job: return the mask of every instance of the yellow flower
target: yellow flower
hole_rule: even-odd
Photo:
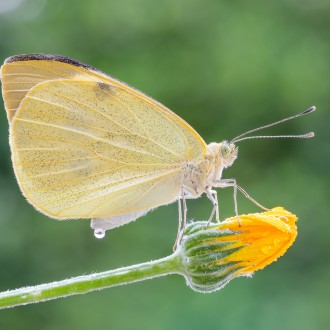
[[[288,248],[292,245],[297,235],[296,221],[297,217],[280,206],[267,212],[257,213],[239,216],[240,221],[235,217],[229,218],[218,224],[213,224],[207,227],[205,222],[196,222],[188,225],[185,231],[180,248],[183,253],[184,275],[189,285],[194,289],[198,291],[208,292],[220,289],[232,279],[241,276],[250,276],[254,272],[263,268],[276,260],[285,253]]]

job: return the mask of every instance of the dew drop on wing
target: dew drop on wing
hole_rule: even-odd
[[[94,231],[94,235],[97,239],[101,239],[105,237],[105,230],[101,228],[96,228]]]

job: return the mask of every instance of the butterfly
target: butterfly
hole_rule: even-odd
[[[223,170],[233,164],[238,152],[235,142],[254,137],[241,137],[251,132],[273,125],[268,125],[245,133],[233,140],[207,144],[191,126],[165,106],[129,85],[90,66],[73,59],[57,55],[31,54],[14,56],[7,59],[1,69],[2,92],[10,128],[10,142],[14,171],[20,188],[24,196],[36,209],[50,217],[61,220],[65,219],[92,218],[91,225],[97,237],[102,238],[106,230],[117,227],[135,220],[158,206],[169,204],[179,199],[197,198],[205,193],[212,202],[213,207],[210,219],[215,215],[219,218],[217,195],[213,187],[234,186],[234,195],[238,189],[247,195],[245,191],[237,185],[235,179],[221,179]],[[303,112],[280,122],[314,111],[314,106]],[[313,133],[309,133],[299,137],[310,137]],[[237,213],[236,196],[235,207]]]

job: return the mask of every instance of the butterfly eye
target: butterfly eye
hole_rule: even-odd
[[[226,144],[222,146],[221,152],[223,157],[226,158],[230,155],[230,149],[229,145],[226,145]]]

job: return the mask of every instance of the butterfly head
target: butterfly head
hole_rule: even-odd
[[[234,143],[226,141],[223,141],[220,145],[220,155],[223,163],[223,167],[226,168],[232,165],[236,158],[237,158],[238,152],[238,147],[236,147]]]

